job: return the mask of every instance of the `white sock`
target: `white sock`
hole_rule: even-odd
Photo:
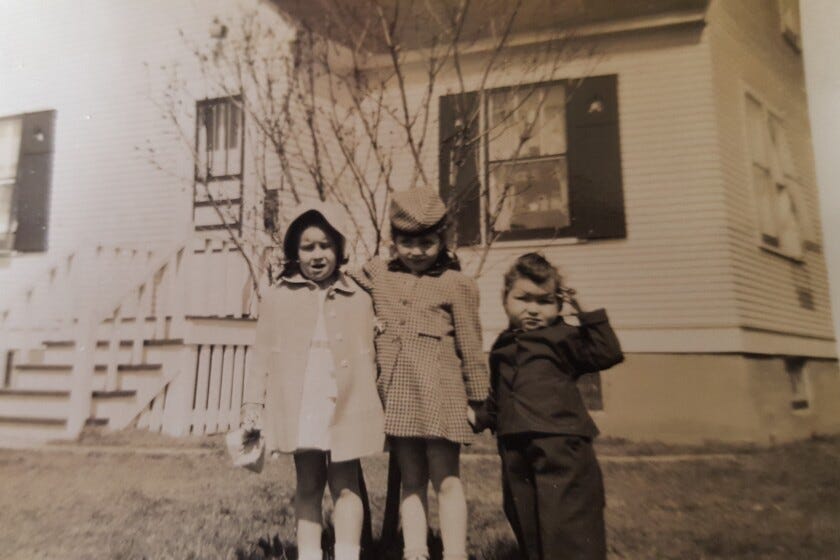
[[[360,546],[351,544],[341,543],[336,543],[334,548],[335,556],[335,560],[359,560],[360,552]]]
[[[425,547],[420,548],[410,549],[405,549],[403,556],[405,560],[414,560],[429,559],[429,553],[428,548],[424,546]]]
[[[319,548],[302,548],[298,550],[298,560],[323,560],[323,551]]]

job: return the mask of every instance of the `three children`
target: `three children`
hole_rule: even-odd
[[[294,453],[297,476],[296,506],[299,559],[320,558],[321,501],[327,481],[335,501],[336,560],[358,558],[362,518],[359,457],[381,451],[385,434],[402,476],[400,511],[407,560],[427,558],[427,488],[430,480],[438,497],[444,559],[466,559],[467,509],[459,466],[461,445],[471,443],[475,432],[490,427],[496,432],[502,461],[505,511],[516,535],[523,559],[605,559],[603,482],[591,443],[597,432],[574,383],[582,373],[608,368],[622,360],[620,347],[603,310],[585,314],[565,289],[555,268],[539,254],[522,255],[505,276],[504,304],[511,326],[497,338],[490,355],[490,388],[482,347],[476,282],[458,271],[457,259],[448,251],[446,241],[447,211],[438,194],[428,187],[393,194],[390,211],[394,257],[390,261],[370,260],[356,277],[369,296],[337,269],[344,256],[344,236],[336,210],[326,206],[301,211],[287,228],[283,250],[289,264],[280,281],[261,302],[254,362],[246,382],[243,428],[264,430],[268,449]],[[579,312],[580,327],[567,325],[558,314],[565,299]],[[374,307],[379,325],[374,363]]]

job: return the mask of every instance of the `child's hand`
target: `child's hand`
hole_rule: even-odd
[[[250,437],[255,432],[259,432],[259,429],[262,411],[262,405],[251,403],[246,403],[242,405],[240,413],[240,426],[243,431],[244,437]]]
[[[476,413],[472,406],[467,405],[467,419],[468,423],[472,429],[475,429],[477,420]]]
[[[563,303],[567,303],[572,306],[576,313],[584,312],[576,297],[576,290],[572,288],[566,287],[561,287],[559,291],[559,295]]]

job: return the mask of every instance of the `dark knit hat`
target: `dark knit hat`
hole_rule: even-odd
[[[391,199],[389,213],[392,228],[407,233],[420,233],[427,230],[440,223],[446,215],[447,210],[445,205],[435,189],[428,187],[417,187],[406,190],[393,192]]]

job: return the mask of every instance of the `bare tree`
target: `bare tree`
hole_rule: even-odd
[[[566,61],[592,48],[565,32],[533,30],[521,22],[524,13],[533,23],[538,3],[551,10],[550,2],[498,1],[475,6],[471,0],[357,0],[322,0],[315,2],[290,2],[281,22],[260,12],[243,13],[232,21],[216,20],[211,39],[197,43],[184,37],[200,69],[205,95],[233,98],[246,121],[249,177],[252,183],[240,227],[226,229],[247,262],[255,288],[265,265],[266,246],[276,245],[277,222],[261,219],[266,196],[283,204],[297,204],[308,197],[334,201],[346,209],[354,229],[352,244],[361,255],[377,255],[384,242],[388,199],[393,191],[438,183],[455,216],[465,204],[480,204],[482,219],[480,239],[472,239],[469,250],[477,252],[473,274],[480,275],[490,249],[499,234],[497,227],[514,190],[507,182],[491,190],[487,178],[494,175],[499,163],[482,164],[486,156],[479,147],[496,140],[506,151],[504,160],[515,160],[532,139],[549,94],[543,84],[558,78]],[[159,105],[200,167],[209,160],[195,139],[195,115],[182,107],[187,82],[174,73]],[[485,98],[505,87],[506,106],[485,112]],[[444,95],[448,101],[447,125],[442,124],[438,99]],[[224,205],[212,203],[221,223],[230,223]],[[196,182],[210,200],[214,200],[207,183]],[[159,159],[151,147],[151,160]]]

